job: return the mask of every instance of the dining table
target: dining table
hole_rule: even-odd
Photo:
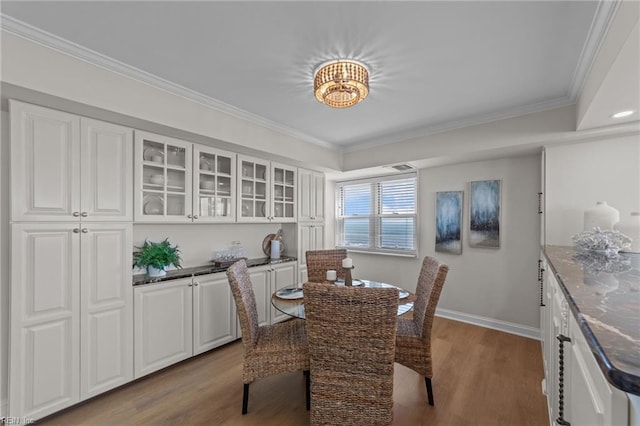
[[[283,287],[272,294],[271,303],[277,310],[292,317],[304,319],[305,317],[304,300],[302,286],[305,284],[299,284],[294,286]],[[353,279],[353,287],[382,288],[397,288],[399,291],[398,315],[402,315],[412,310],[414,304],[415,296],[411,293],[397,286],[391,284],[370,280]],[[325,281],[326,285],[334,285],[343,286],[344,282],[337,281],[336,283]]]

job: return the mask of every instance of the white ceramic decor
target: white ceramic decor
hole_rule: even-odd
[[[628,252],[640,253],[640,212],[631,212],[630,216],[614,225],[614,229],[627,236],[631,239],[631,243],[629,248],[624,250]]]
[[[612,230],[614,225],[619,221],[620,215],[618,210],[608,205],[606,201],[598,201],[594,207],[585,210],[584,215],[584,231],[592,231],[596,226],[602,230]]]

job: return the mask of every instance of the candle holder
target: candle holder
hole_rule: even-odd
[[[343,267],[343,268],[345,271],[345,286],[352,286],[353,284],[352,276],[351,271],[352,270],[356,267],[353,266],[349,268]]]

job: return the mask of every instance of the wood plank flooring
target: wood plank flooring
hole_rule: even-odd
[[[542,361],[540,342],[530,339],[441,318],[435,318],[433,333],[434,371],[433,383],[435,406],[427,405],[424,380],[413,371],[396,364],[394,380],[394,425],[548,425],[546,399],[541,393]],[[164,370],[42,420],[38,424],[49,425],[309,425],[309,415],[305,408],[305,381],[302,373],[285,374],[256,381],[250,387],[249,414],[241,416],[242,382],[242,344],[237,341]]]

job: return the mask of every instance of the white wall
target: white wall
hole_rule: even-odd
[[[629,216],[631,211],[640,211],[640,136],[628,137],[546,148],[546,193],[545,198],[546,244],[557,245],[572,245],[571,236],[583,230],[584,209],[594,207],[597,201],[604,201],[619,210],[621,219]]]
[[[417,259],[355,253],[349,253],[354,260],[355,277],[374,279],[399,285],[414,291],[423,257],[427,255],[434,256],[451,266],[438,307],[441,314],[480,324],[530,336],[536,336],[539,325],[539,288],[537,284],[537,260],[539,255],[539,219],[537,211],[537,195],[540,185],[540,155],[525,156],[424,169],[419,170],[419,255]],[[469,182],[489,179],[502,179],[502,212],[501,247],[497,249],[470,248],[468,243],[469,209]],[[464,189],[463,253],[456,255],[435,252],[435,192]]]

